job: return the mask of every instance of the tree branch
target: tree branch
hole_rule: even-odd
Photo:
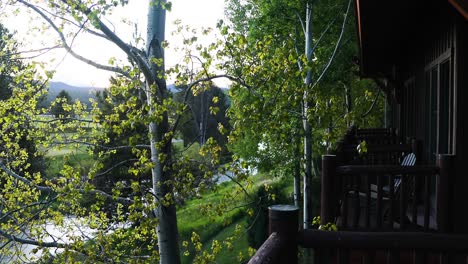
[[[381,91],[381,89],[378,89],[378,91],[375,98],[374,99],[372,104],[369,109],[365,113],[361,115],[361,118],[365,118],[368,114],[370,114],[376,104],[377,101],[380,95]]]
[[[91,13],[91,8],[87,8],[85,9],[76,9],[76,10],[81,12],[85,15],[91,20],[93,20],[98,23],[99,28],[108,39],[110,41],[116,45],[133,60],[137,63],[140,69],[144,75],[147,81],[152,84],[157,80],[157,77],[152,73],[150,65],[146,58],[143,57],[139,49],[130,45],[126,43],[119,37],[100,19],[96,16],[90,17]],[[69,1],[63,1],[68,5],[69,5]],[[80,5],[76,5],[76,8],[80,8]]]
[[[0,236],[2,236],[10,241],[17,242],[21,244],[35,245],[36,246],[41,247],[45,247],[64,248],[69,247],[69,245],[61,243],[55,242],[41,242],[34,240],[21,238],[10,234],[4,230],[0,229]]]
[[[106,171],[99,173],[96,174],[95,177],[99,177],[103,176],[108,173],[112,171],[114,169],[128,162],[134,161],[138,161],[138,159],[129,159],[127,160],[126,160],[119,162],[106,170]]]
[[[150,147],[149,145],[139,144],[132,146],[128,145],[116,146],[108,146],[97,144],[95,144],[83,141],[75,140],[70,140],[66,141],[55,141],[52,143],[58,145],[73,144],[77,144],[84,145],[88,146],[101,148],[107,150],[115,150],[124,149],[141,148],[145,148],[149,149]]]
[[[32,182],[32,181],[24,177],[19,175],[5,166],[1,160],[0,161],[0,168],[9,175],[14,178],[26,184],[27,185],[40,191],[48,193],[55,192],[52,187],[37,185]],[[112,195],[108,194],[105,192],[97,189],[93,190],[85,191],[85,190],[81,188],[77,190],[81,193],[86,193],[97,194],[101,195],[106,198],[111,200],[115,199],[118,202],[127,205],[133,204],[133,200],[129,198],[121,197],[115,197]]]
[[[86,32],[96,36],[104,39],[109,40],[109,38],[105,35],[91,29],[85,26],[85,23],[81,25],[69,19],[52,12],[44,8],[38,6],[38,8],[39,8],[50,15],[56,18],[60,19],[69,23],[75,26],[80,29],[82,29]]]
[[[295,13],[301,25],[303,32],[304,36],[306,34],[306,30],[305,27],[304,22],[300,15],[297,11],[296,9],[295,12]]]
[[[77,59],[83,62],[102,70],[118,73],[128,78],[132,78],[129,73],[120,68],[101,64],[97,63],[74,52],[72,48],[68,44],[64,35],[62,32],[48,16],[36,6],[24,0],[17,0],[21,3],[35,11],[37,13],[56,31],[60,38],[62,43],[62,47],[70,54]]]
[[[340,35],[336,44],[333,52],[327,64],[318,78],[314,83],[311,88],[312,89],[319,83],[327,71],[334,60],[334,58],[340,45],[341,41],[345,31],[347,19],[348,18],[352,0],[349,0],[346,13],[344,18],[343,21],[341,30]]]

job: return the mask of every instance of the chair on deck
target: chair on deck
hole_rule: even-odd
[[[366,227],[363,223],[364,217],[361,217],[360,211],[366,211],[370,214],[374,223],[377,216],[377,211],[376,211],[378,195],[378,187],[374,184],[370,184],[370,208],[366,209],[368,196],[367,192],[359,191],[356,197],[356,190],[348,190],[346,196],[351,196],[348,200],[352,202],[347,207],[351,209],[351,213],[348,213],[347,222],[350,224],[357,220],[359,227]],[[382,187],[382,193],[383,209],[382,213],[384,223],[390,221],[389,217],[391,209],[390,206],[390,193],[391,189],[389,184]],[[393,184],[394,204],[394,212],[398,212],[399,208],[399,202],[401,189],[402,175],[395,175]],[[402,160],[400,164],[402,166],[414,166],[416,163],[416,155],[413,153],[408,153]],[[413,191],[414,187],[414,180],[411,176],[409,183],[410,188],[406,188],[407,195]],[[359,196],[359,208],[353,208],[353,197],[357,199]],[[341,224],[339,220],[337,224]]]
[[[413,153],[408,153],[403,159],[400,165],[403,166],[414,166],[416,163],[416,155]],[[401,182],[401,175],[396,175],[394,181],[394,189],[396,195],[399,191],[399,189]],[[382,187],[383,190],[387,195],[390,191],[390,187],[387,185]],[[377,193],[377,186],[375,185],[371,185],[371,191]]]

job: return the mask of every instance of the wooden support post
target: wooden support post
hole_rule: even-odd
[[[437,165],[439,168],[439,174],[437,178],[436,199],[437,197],[437,213],[436,217],[437,221],[437,226],[440,232],[449,233],[451,228],[450,221],[450,181],[452,181],[453,174],[454,170],[454,155],[442,154],[437,155]]]
[[[299,209],[297,206],[289,205],[274,205],[269,207],[269,234],[277,233],[280,240],[281,248],[281,253],[278,258],[276,263],[280,264],[284,264],[288,263],[295,264],[298,262],[298,246],[297,239],[299,224]]]
[[[334,222],[335,212],[335,186],[334,186],[336,170],[336,155],[322,155],[322,168],[321,191],[321,225]]]

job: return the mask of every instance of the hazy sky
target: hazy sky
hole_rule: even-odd
[[[173,0],[172,11],[167,13],[166,32],[166,38],[171,48],[175,46],[181,41],[171,34],[175,29],[173,22],[179,18],[183,24],[189,25],[193,28],[209,27],[215,28],[216,22],[224,17],[224,0]],[[72,85],[102,87],[106,86],[111,73],[94,68],[72,57],[62,50],[49,53],[40,57],[40,60],[50,61],[55,60],[47,66],[56,71],[53,81],[61,81]],[[131,0],[129,4],[123,8],[116,9],[113,15],[103,22],[115,28],[115,32],[126,41],[131,41],[135,29],[135,25],[131,26],[121,23],[122,18],[135,23],[142,38],[146,38],[146,25],[148,0]],[[115,46],[111,43],[94,38],[82,33],[73,43],[74,50],[79,54],[106,64],[112,56],[125,61],[126,56]],[[18,17],[8,19],[3,21],[7,27],[18,31],[18,38],[26,45],[25,49],[42,47],[53,44],[58,35],[53,31],[46,34],[36,34],[26,30],[32,26],[27,15],[23,14]],[[166,65],[170,66],[181,61],[181,56],[168,49],[166,53]],[[212,41],[215,37],[211,36],[205,42]],[[25,28],[25,24],[30,25]]]

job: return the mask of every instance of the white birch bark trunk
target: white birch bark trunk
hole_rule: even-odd
[[[155,214],[158,219],[158,225],[156,229],[158,237],[158,247],[161,264],[180,264],[180,259],[176,210],[175,205],[161,203],[167,194],[172,195],[172,188],[166,182],[171,180],[171,171],[164,168],[165,164],[170,163],[171,153],[171,142],[165,142],[161,148],[157,148],[157,143],[163,140],[165,133],[169,132],[168,113],[164,112],[161,123],[152,121],[149,125],[150,142],[151,150],[151,159],[154,164],[152,171],[152,178],[153,190],[155,197],[154,201],[157,205],[155,210]],[[154,104],[165,99],[168,95],[167,91],[166,82],[164,78],[164,53],[162,44],[165,39],[165,26],[166,12],[158,1],[150,1],[148,16],[147,43],[147,54],[152,74],[157,77],[155,83],[146,83],[147,101],[150,111],[150,115],[154,113]],[[151,61],[153,58],[162,59],[163,63],[159,66]],[[160,161],[160,155],[164,155],[164,160]],[[165,0],[161,0],[160,3],[165,3]]]
[[[312,132],[311,125],[308,119],[307,115],[309,108],[309,90],[312,83],[312,70],[308,68],[305,80],[305,88],[303,98],[303,105],[302,112],[304,135],[304,161],[305,159],[304,170],[305,168],[303,183],[303,225],[304,229],[308,229],[310,226],[312,221],[311,216],[312,203],[311,202],[311,191],[312,167]],[[307,4],[306,8],[305,35],[305,54],[309,65],[313,58],[312,47],[312,8],[311,4]]]

